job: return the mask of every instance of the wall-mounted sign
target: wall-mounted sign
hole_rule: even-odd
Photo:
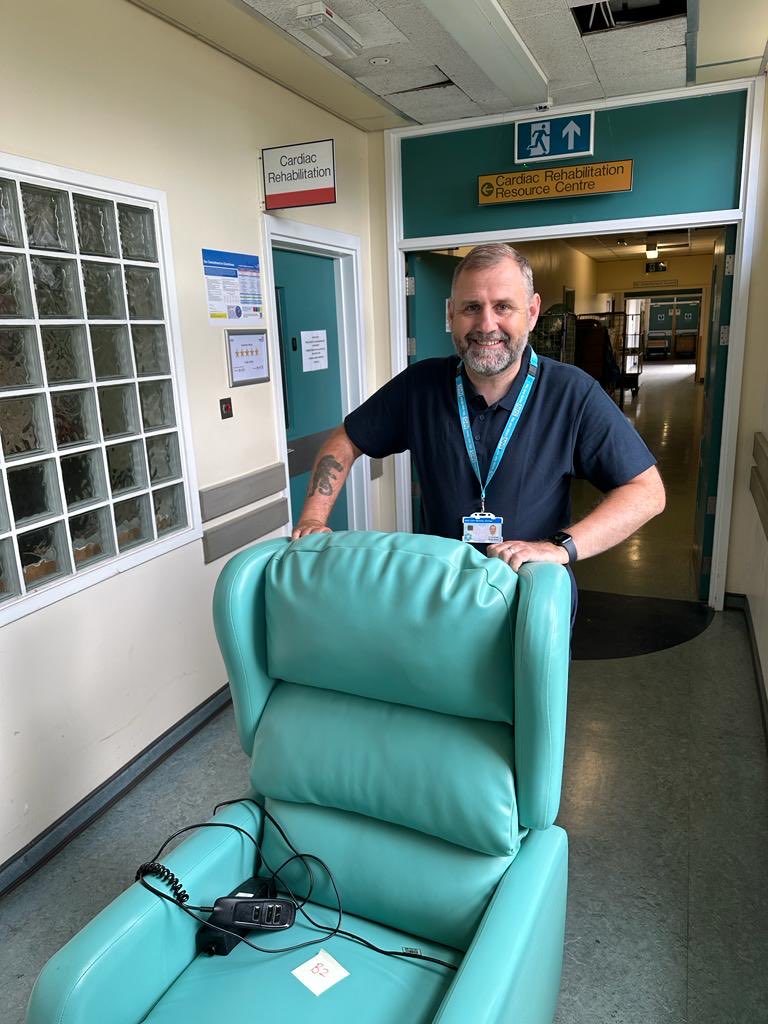
[[[303,372],[307,372],[328,369],[328,357],[327,334],[326,330],[315,330],[313,331],[301,331],[302,363]]]
[[[608,193],[632,191],[633,160],[621,160],[568,166],[553,168],[503,172],[478,176],[478,203],[482,206],[486,205],[572,197]]]
[[[334,140],[330,139],[262,150],[262,163],[264,182],[265,208],[269,210],[336,203]]]
[[[203,248],[202,255],[207,294],[209,322],[219,326],[251,324],[263,326],[264,320],[259,257],[253,255],[233,253]]]
[[[576,156],[592,155],[594,151],[594,111],[577,114],[548,118],[544,117],[515,123],[515,163],[525,163],[566,158]]]
[[[227,351],[230,385],[234,387],[260,382],[265,382],[270,380],[266,330],[226,330]]]

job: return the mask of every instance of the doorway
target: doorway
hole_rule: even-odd
[[[287,466],[289,479],[290,529],[301,513],[315,455],[328,435],[366,396],[361,296],[361,243],[359,237],[265,214],[265,276],[267,291],[274,296],[269,319],[272,361],[276,369],[273,392],[281,457]],[[356,461],[328,524],[334,529],[369,529],[369,467],[367,457]]]
[[[514,243],[532,261],[536,285],[543,297],[542,314],[531,341],[538,354],[579,364],[581,328],[590,324],[611,342],[618,379],[611,394],[656,454],[668,491],[668,510],[615,550],[576,565],[579,587],[604,592],[690,601],[708,600],[728,349],[720,340],[729,325],[736,227],[655,231],[671,269],[655,287],[652,274],[645,287],[645,235],[623,233],[617,259],[611,273],[595,274],[587,285],[586,258],[600,267],[612,260],[605,235]],[[405,255],[408,280],[406,305],[409,361],[452,353],[452,338],[443,314],[455,265],[472,245],[463,242],[459,248],[437,252],[413,252]],[[672,318],[669,343],[661,361],[653,350],[652,300],[664,303]],[[574,519],[586,514],[600,497],[585,481],[573,482]],[[412,483],[412,528],[418,529],[419,496],[418,481]],[[564,288],[576,292],[572,304],[563,302]],[[608,389],[607,381],[585,366]],[[684,243],[691,252],[680,252]]]
[[[318,450],[342,419],[342,403],[337,312],[333,261],[330,257],[274,248],[273,259],[278,335],[286,433],[290,498],[293,522],[298,518],[310,481],[311,470]],[[328,523],[332,530],[346,530],[349,524],[347,487],[341,491]]]

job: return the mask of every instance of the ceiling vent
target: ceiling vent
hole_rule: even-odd
[[[687,17],[687,0],[603,0],[603,2],[588,2],[572,7],[572,12],[582,36],[597,32],[601,32],[679,17]]]

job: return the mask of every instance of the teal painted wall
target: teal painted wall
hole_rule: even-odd
[[[747,95],[744,91],[597,111],[595,119],[595,153],[593,157],[528,164],[514,164],[514,123],[403,139],[401,146],[404,226],[405,238],[413,238],[585,222],[738,208]],[[635,160],[632,192],[478,207],[477,202],[477,177],[482,174],[629,158]]]

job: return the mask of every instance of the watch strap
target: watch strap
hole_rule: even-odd
[[[551,538],[551,542],[560,547],[564,548],[567,553],[569,565],[577,561],[578,555],[577,549],[574,541],[570,534],[563,532],[558,532]]]

